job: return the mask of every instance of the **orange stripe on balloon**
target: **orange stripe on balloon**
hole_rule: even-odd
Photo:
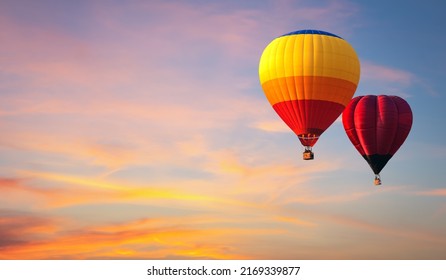
[[[294,76],[292,77],[286,77],[269,80],[263,83],[262,86],[266,96],[271,105],[274,105],[280,102],[295,100],[317,100],[328,101],[340,104],[345,107],[351,99],[357,87],[357,85],[349,81],[341,79],[329,77],[311,76]]]

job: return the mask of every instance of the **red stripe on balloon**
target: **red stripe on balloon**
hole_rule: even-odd
[[[314,135],[318,137],[334,122],[344,109],[344,105],[333,102],[321,100],[290,100],[277,103],[273,105],[273,108],[282,119],[298,136],[307,135]],[[303,139],[300,137],[302,144],[306,146],[312,146],[316,143],[317,139]]]

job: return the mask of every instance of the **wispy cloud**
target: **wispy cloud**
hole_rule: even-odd
[[[119,258],[135,259],[140,258],[216,258],[220,259],[241,258],[249,258],[249,252],[241,253],[239,248],[245,238],[256,236],[264,236],[281,233],[277,230],[260,228],[253,225],[260,220],[252,217],[259,205],[228,197],[215,196],[172,188],[139,187],[129,184],[122,184],[84,178],[78,178],[53,174],[27,174],[27,179],[2,178],[0,186],[3,192],[16,193],[23,197],[34,197],[32,208],[34,213],[3,211],[0,220],[0,232],[4,238],[0,258],[5,259],[29,259],[66,258],[70,259]],[[180,208],[175,212],[167,211],[157,214],[149,211],[144,215],[150,217],[139,220],[129,220],[125,213],[121,214],[127,222],[113,223],[100,222],[117,219],[113,213],[121,203],[135,203],[152,207],[157,204],[165,208]],[[111,211],[108,215],[100,212],[89,213],[87,217],[67,214],[67,207],[83,207],[87,209],[88,204],[96,204],[107,203]],[[42,187],[30,186],[42,180],[60,185],[57,187]],[[95,225],[84,225],[90,216],[96,216]],[[181,216],[171,215],[183,209]],[[14,199],[15,204],[20,203],[20,199]],[[1,203],[5,208],[12,205]],[[186,209],[194,210],[184,214]]]
[[[40,217],[36,215],[31,215],[23,212],[17,211],[6,210],[0,209],[0,232],[2,236],[0,243],[0,258],[4,259],[9,257],[2,253],[7,251],[11,248],[19,246],[19,247],[28,245],[32,239],[36,240],[48,238],[53,231],[59,230],[61,224],[50,218]]]
[[[272,121],[273,120],[269,121],[258,122],[254,124],[253,123],[253,127],[267,132],[285,132],[292,133],[289,127],[286,126],[283,121],[280,120]]]
[[[416,195],[427,196],[436,196],[440,197],[442,196],[446,196],[446,189],[442,189],[440,188],[438,189],[434,189],[422,191],[418,191],[414,192]]]
[[[400,69],[385,65],[379,65],[369,61],[361,61],[361,81],[366,84],[366,88],[370,88],[377,92],[371,94],[396,94],[405,97],[410,97],[410,94],[407,93],[409,88],[416,86],[422,88],[424,93],[426,93],[432,96],[438,96],[438,93],[433,89],[431,85],[418,76],[413,72],[404,69]],[[379,82],[379,88],[373,85]]]
[[[46,226],[46,222],[39,222],[39,219],[34,219],[32,223],[20,223],[21,219],[1,219],[1,226],[6,228],[16,224],[16,231],[13,236],[21,236],[21,240],[10,240],[6,239],[0,254],[0,258],[5,259],[108,259],[112,258],[127,259],[162,259],[175,257],[180,258],[215,258],[219,259],[246,258],[246,256],[236,254],[232,247],[216,244],[213,240],[219,240],[214,237],[220,236],[224,232],[204,229],[198,230],[183,225],[171,226],[163,226],[158,220],[143,220],[131,221],[126,224],[105,225],[94,226],[68,231],[53,231],[52,235],[45,238],[36,239],[29,235],[30,230],[38,233],[35,225]],[[202,240],[198,241],[196,236],[201,236]],[[25,215],[23,219],[29,220]],[[209,238],[203,239],[204,235]],[[2,230],[2,234],[7,233]]]
[[[313,223],[308,221],[306,221],[295,217],[285,216],[279,216],[278,215],[277,220],[282,222],[295,224],[299,226],[309,227],[313,227],[317,225]]]
[[[394,68],[382,65],[378,65],[371,62],[362,62],[361,65],[361,76],[367,79],[377,80],[401,84],[405,86],[409,85],[413,82],[415,77],[413,73],[399,69]]]

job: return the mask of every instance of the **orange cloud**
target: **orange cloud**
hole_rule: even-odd
[[[233,198],[229,195],[208,194],[196,193],[173,188],[161,188],[145,187],[100,179],[94,179],[47,173],[25,172],[21,175],[28,179],[2,179],[4,189],[10,192],[20,192],[34,198],[35,214],[37,218],[39,209],[57,216],[58,207],[74,206],[89,203],[120,203],[133,202],[176,207],[198,211],[187,216],[172,216],[168,214],[127,222],[91,225],[78,227],[85,222],[65,218],[33,219],[40,222],[35,226],[27,225],[26,219],[15,219],[22,229],[10,234],[9,247],[0,254],[1,259],[36,259],[59,258],[77,259],[112,258],[128,258],[133,259],[162,258],[237,259],[258,257],[262,254],[255,250],[251,253],[249,248],[245,245],[248,240],[283,234],[285,230],[263,225],[270,222],[284,222],[305,225],[304,221],[293,219],[277,219],[264,212],[268,206]],[[27,184],[44,181],[48,182],[59,187],[41,188]],[[1,221],[6,228],[13,224],[13,218]],[[42,232],[39,238],[33,238],[33,233]],[[16,243],[13,238],[19,238]]]
[[[54,183],[58,183],[62,186],[58,188],[40,188],[25,186],[21,186],[20,190],[44,199],[45,204],[40,206],[53,207],[58,207],[82,203],[116,202],[135,201],[157,201],[162,204],[165,200],[183,202],[187,203],[202,204],[209,206],[231,205],[250,208],[257,208],[258,206],[254,203],[236,199],[230,196],[222,196],[214,193],[193,191],[189,191],[193,188],[181,186],[177,187],[170,186],[161,187],[137,185],[127,182],[115,182],[98,178],[97,179],[52,173],[22,172],[22,176],[36,180],[42,180]],[[15,192],[19,190],[15,189],[9,192]],[[195,185],[192,181],[191,186]]]
[[[0,178],[0,190],[3,190],[3,194],[1,200],[6,207],[13,207],[19,209],[22,207],[26,209],[29,207],[45,208],[52,207],[59,207],[83,203],[96,202],[96,203],[109,201],[110,200],[117,196],[117,194],[109,190],[102,190],[80,187],[72,182],[62,184],[56,187],[38,187],[36,181],[40,180],[35,176],[30,175],[19,179],[13,178]]]
[[[258,122],[253,125],[253,127],[264,131],[271,132],[283,132],[292,133],[292,132],[289,127],[288,127],[280,120],[276,120],[274,121],[268,121]]]
[[[256,236],[263,236],[281,233],[275,230],[228,228],[218,228],[210,229],[197,227],[193,225],[186,225],[184,220],[177,219],[177,224],[166,224],[165,219],[143,219],[120,224],[92,226],[75,230],[65,231],[59,228],[52,234],[38,239],[29,234],[36,227],[24,222],[14,233],[22,239],[20,242],[10,242],[4,245],[0,253],[0,259],[138,259],[196,258],[201,259],[246,259],[251,257],[248,253],[243,253],[239,248],[245,238]],[[1,226],[8,227],[19,222],[9,219],[0,221]]]
[[[278,216],[276,219],[281,222],[289,223],[294,224],[299,226],[308,227],[313,227],[317,224],[310,222],[294,217],[286,216]]]
[[[392,246],[400,248],[399,257],[404,258],[405,247],[409,243],[420,248],[421,244],[443,244],[444,240],[439,234],[428,230],[409,230],[403,227],[384,225],[348,215],[328,214],[321,210],[311,211],[291,210],[276,201],[272,204],[244,202],[239,195],[239,202],[226,195],[216,197],[205,194],[197,194],[179,189],[142,189],[135,185],[123,184],[100,179],[90,180],[55,174],[27,174],[35,182],[43,180],[71,187],[42,189],[27,186],[31,179],[1,179],[3,192],[22,191],[47,201],[46,207],[53,205],[54,209],[37,208],[32,215],[21,212],[0,214],[0,233],[5,237],[0,257],[4,259],[45,259],[52,258],[61,259],[185,259],[189,258],[206,259],[260,259],[305,257],[310,258],[355,258],[359,256],[382,258],[385,253],[375,248],[370,248],[365,243],[354,248],[349,246],[369,237],[386,240],[390,238],[400,240]],[[93,223],[86,223],[68,216],[58,217],[58,206],[69,205],[71,197],[73,203],[80,207],[84,203],[123,203],[136,202],[175,208],[192,210],[183,215],[167,212],[161,213],[147,213],[147,218],[101,222],[101,217]],[[350,232],[355,233],[344,251],[338,252],[338,242],[344,242],[342,237]],[[50,218],[39,214],[39,209],[43,210],[45,214],[53,213]],[[340,239],[340,241],[330,241],[326,239],[330,230],[330,240]],[[305,250],[289,250],[289,248],[308,248]],[[362,238],[356,240],[358,232]],[[266,244],[262,243],[265,239],[270,241]],[[123,209],[110,206],[110,209]],[[286,240],[286,247],[281,242]]]
[[[53,232],[60,229],[60,225],[56,224],[54,219],[50,218],[42,217],[35,215],[30,215],[23,211],[7,210],[0,210],[0,233],[1,237],[0,242],[0,259],[9,258],[3,254],[11,248],[26,246],[32,240],[43,240],[51,236]]]
[[[431,190],[421,191],[415,192],[415,194],[423,196],[446,196],[446,189],[433,189]]]

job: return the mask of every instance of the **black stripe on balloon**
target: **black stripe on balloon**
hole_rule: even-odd
[[[368,163],[372,169],[374,173],[375,174],[379,174],[384,167],[387,163],[392,157],[394,155],[389,154],[383,155],[378,154],[374,154],[372,155],[363,155],[363,157]]]

